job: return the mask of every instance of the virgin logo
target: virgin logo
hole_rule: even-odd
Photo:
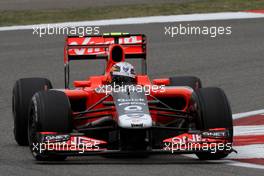
[[[105,45],[114,44],[114,38],[110,38],[92,37],[86,37],[84,38],[73,38],[72,41],[71,40],[69,44],[70,46],[79,45],[84,45],[82,46],[89,45]],[[69,54],[75,55],[94,54],[106,54],[105,47],[92,47],[88,48],[72,49],[69,50]],[[130,36],[132,37],[120,38],[119,39],[119,44],[139,44],[143,41],[142,40],[141,36]]]
[[[83,55],[85,52],[86,48],[82,48],[80,49],[74,49],[75,54],[78,55]],[[91,38],[87,38],[89,37],[85,38],[81,45],[86,45],[90,42]],[[73,41],[75,42],[71,42],[70,45],[80,45],[76,42],[78,41]]]

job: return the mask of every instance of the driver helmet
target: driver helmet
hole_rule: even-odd
[[[111,69],[110,71],[111,77],[111,83],[117,85],[126,85],[135,84],[135,71],[133,65],[127,62],[119,62],[115,64],[114,64]]]

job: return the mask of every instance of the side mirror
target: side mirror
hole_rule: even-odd
[[[163,78],[165,79],[153,79],[152,82],[154,85],[162,85],[166,86],[170,85],[170,80],[167,78]]]

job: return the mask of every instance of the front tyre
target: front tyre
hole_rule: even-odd
[[[233,131],[232,114],[230,106],[226,96],[224,92],[219,88],[214,87],[211,87],[207,88],[202,88],[195,91],[197,98],[198,105],[200,114],[198,119],[197,120],[197,128],[200,130],[206,130],[216,128],[225,128],[230,131],[229,132],[230,136],[229,137],[229,141],[232,142],[233,140]],[[202,160],[216,160],[221,159],[227,156],[230,153],[223,151],[219,151],[215,153],[206,152],[196,153],[197,157]]]
[[[59,161],[66,160],[67,156],[58,155],[49,153],[46,151],[46,153],[40,153],[40,149],[33,146],[41,146],[41,140],[38,132],[50,132],[65,133],[69,133],[72,131],[71,112],[70,104],[68,98],[63,92],[52,90],[50,91],[42,91],[35,94],[32,99],[31,104],[31,108],[29,113],[28,130],[28,134],[29,146],[32,153],[36,160],[43,161]]]
[[[18,144],[22,146],[28,145],[28,137],[27,130],[28,114],[29,106],[32,96],[37,92],[43,90],[47,90],[52,88],[51,82],[47,79],[43,78],[26,78],[22,79],[19,79],[15,84],[13,88],[12,103],[12,108],[14,123],[14,136],[17,143]]]

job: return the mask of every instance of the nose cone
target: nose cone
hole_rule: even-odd
[[[148,128],[152,127],[152,120],[149,114],[125,114],[127,115],[123,115],[119,116],[118,121],[118,123],[119,127],[124,128],[131,128],[129,129],[135,128],[140,129],[144,128]]]

